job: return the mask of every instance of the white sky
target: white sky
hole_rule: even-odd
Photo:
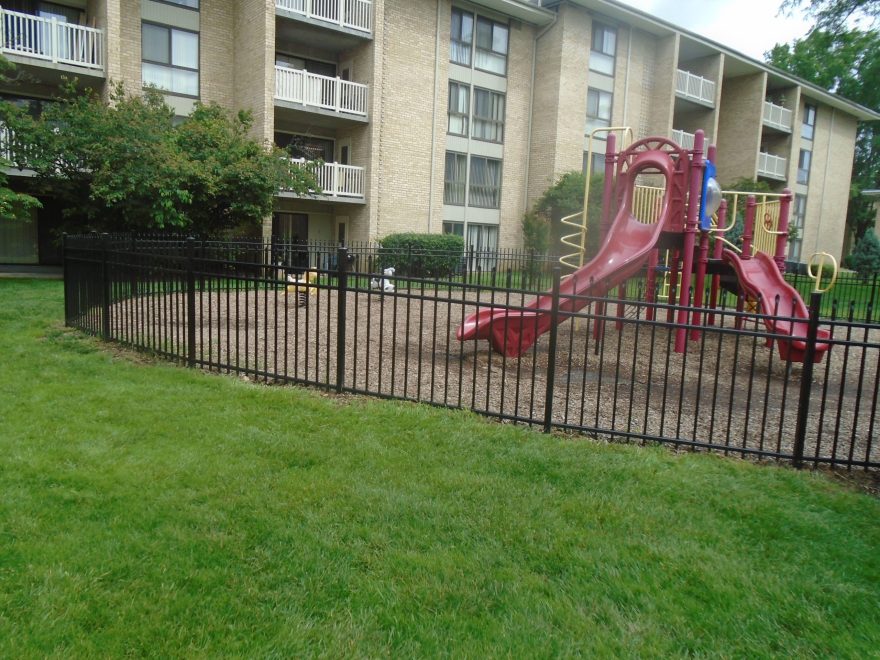
[[[777,15],[781,0],[618,0],[621,2],[705,37],[762,61],[764,52],[769,50],[777,43],[787,43],[794,39],[805,36],[812,25],[799,14],[789,17]]]

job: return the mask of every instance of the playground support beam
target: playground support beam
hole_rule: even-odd
[[[693,312],[691,324],[690,339],[694,341],[700,339],[700,332],[697,328],[701,325],[701,314],[699,310],[703,304],[703,300],[706,274],[708,266],[709,236],[709,232],[701,229],[700,228],[699,258],[697,264],[696,280],[693,301],[693,306],[697,309]],[[707,160],[713,163],[717,163],[717,149],[715,145],[709,145],[707,152]],[[701,201],[702,199],[702,189],[701,191]]]
[[[791,190],[787,188],[783,190],[783,195],[780,200],[780,205],[779,220],[777,228],[778,234],[776,240],[774,259],[781,273],[785,274],[785,254],[788,238],[788,229],[791,204],[793,196]]]
[[[599,245],[603,246],[613,220],[612,210],[615,179],[615,171],[618,158],[616,147],[616,134],[612,132],[607,135],[605,162],[605,172],[603,185],[602,212],[599,229]],[[605,304],[597,301],[596,308],[598,317],[593,327],[593,335],[597,341],[603,337],[605,322],[601,317],[605,314]],[[585,214],[584,227],[587,226],[586,216],[587,210],[585,201]],[[588,180],[585,184],[589,187],[590,183]]]
[[[701,129],[696,131],[694,141],[694,147],[691,153],[690,174],[690,180],[687,209],[683,241],[683,259],[679,297],[679,309],[677,317],[678,328],[676,332],[675,351],[681,353],[686,350],[687,340],[687,325],[689,313],[687,308],[690,302],[690,288],[693,272],[697,225],[702,192],[704,133]]]

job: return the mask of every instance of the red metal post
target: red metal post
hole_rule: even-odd
[[[614,204],[615,167],[619,156],[616,151],[616,136],[613,132],[607,135],[605,162],[605,170],[603,190],[602,211],[600,226],[599,246],[603,245],[605,241],[612,222],[612,215]],[[593,327],[593,335],[596,340],[601,339],[604,333],[604,320],[598,317]],[[597,301],[596,306],[597,317],[605,314],[605,304]]]
[[[654,307],[651,305],[656,302],[656,271],[659,260],[659,250],[655,248],[650,251],[648,259],[648,266],[646,286],[646,298],[645,302],[650,303],[646,309],[646,319],[651,322],[654,318]]]
[[[701,314],[699,309],[703,304],[703,297],[706,272],[708,266],[709,236],[708,232],[701,232],[699,247],[699,256],[696,273],[696,281],[694,295],[693,305],[696,309],[693,313],[691,324],[690,337],[691,340],[698,340],[700,336],[700,332],[698,328],[701,324]]]
[[[690,304],[690,288],[693,272],[696,237],[702,188],[704,132],[698,129],[695,134],[694,148],[691,152],[690,171],[690,180],[687,209],[682,247],[683,255],[681,277],[681,285],[679,295],[679,307],[677,321],[680,327],[676,330],[675,351],[680,353],[686,351],[687,337],[687,331],[685,327],[688,321],[689,313],[685,308]]]
[[[669,262],[668,266],[669,286],[667,301],[667,323],[672,323],[673,319],[673,311],[672,306],[676,298],[678,284],[678,280],[680,256],[680,250],[676,248],[669,251]]]
[[[615,168],[618,159],[618,155],[616,151],[616,136],[613,132],[607,135],[605,162],[605,169],[600,230],[600,238],[599,245],[603,245],[613,220]]]
[[[743,233],[742,238],[742,259],[747,260],[751,259],[752,243],[754,235],[754,225],[756,213],[756,199],[754,195],[750,195],[747,199]]]
[[[780,233],[777,237],[775,248],[774,260],[783,275],[785,272],[785,254],[788,237],[788,229],[792,196],[791,190],[786,188],[783,192],[783,196],[780,201],[780,205],[779,220],[777,229]]]

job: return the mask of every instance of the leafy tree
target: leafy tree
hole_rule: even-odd
[[[850,256],[849,263],[852,268],[864,279],[876,274],[880,274],[880,243],[874,231],[867,231],[858,242],[854,250]]]
[[[0,222],[27,221],[31,219],[31,211],[42,206],[39,200],[28,194],[12,190],[8,184],[8,179],[3,170],[13,165],[7,157],[7,151],[11,146],[10,133],[3,127],[8,125],[7,120],[18,112],[14,106],[7,101],[0,99]],[[7,84],[14,73],[14,66],[0,55],[0,83]]]
[[[880,0],[784,0],[780,8],[782,12],[790,14],[797,9],[804,9],[807,15],[816,20],[816,29],[834,32],[842,29],[850,18],[863,16],[873,21],[880,20]]]
[[[815,29],[808,36],[789,44],[777,44],[766,56],[769,63],[873,110],[880,110],[880,43],[880,31],[843,30],[835,32]],[[880,125],[876,122],[862,122],[858,129],[847,218],[847,225],[858,239],[872,225],[874,214],[869,201],[861,195],[862,190],[880,187]],[[880,9],[880,2],[863,3],[862,11],[871,11],[875,17]],[[853,3],[831,3],[827,0],[812,0],[814,5],[828,6]]]
[[[579,171],[570,171],[561,175],[554,185],[547,189],[535,203],[530,213],[543,220],[549,228],[550,249],[561,254],[571,250],[560,242],[562,236],[573,233],[574,229],[561,224],[562,218],[582,211],[584,204],[585,174]],[[586,257],[591,257],[598,249],[604,179],[603,175],[593,175],[590,182],[588,210]]]
[[[18,164],[33,169],[45,187],[68,208],[68,220],[75,228],[114,231],[176,230],[211,235],[242,225],[256,225],[272,211],[274,193],[283,188],[302,193],[318,189],[314,176],[305,168],[291,167],[284,151],[267,148],[247,135],[252,123],[250,113],[233,114],[214,104],[197,104],[192,114],[178,123],[158,90],[146,90],[142,96],[127,95],[122,85],[115,86],[107,105],[95,93],[81,93],[68,86],[57,103],[50,105],[36,121],[22,114],[13,122],[23,142],[34,146],[17,154]]]

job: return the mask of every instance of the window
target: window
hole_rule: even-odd
[[[801,134],[802,138],[809,140],[813,140],[816,120],[817,107],[807,103],[804,108],[802,128]]]
[[[587,115],[585,133],[589,134],[597,128],[610,126],[611,122],[612,101],[613,97],[611,93],[589,88],[587,100]]]
[[[497,266],[496,254],[498,245],[498,226],[468,223],[466,245],[469,251],[473,253],[473,259],[470,263],[470,268],[480,271],[489,271]]]
[[[450,234],[462,237],[464,236],[464,223],[458,222],[443,222],[443,234]]]
[[[479,156],[471,156],[468,205],[473,207],[490,208],[500,208],[501,170],[502,161]]]
[[[199,9],[199,0],[160,0],[160,1],[185,7],[193,9]]]
[[[811,161],[811,150],[801,149],[799,155],[797,177],[797,184],[807,184],[809,180],[809,176]]]
[[[449,86],[448,117],[448,134],[467,136],[468,132],[468,118],[470,106],[470,88],[466,85],[450,81]]]
[[[587,171],[588,158],[591,159],[591,176],[604,176],[605,172],[605,154],[603,153],[594,152],[591,154],[588,152],[584,152],[583,155],[582,171],[585,175]]]
[[[142,76],[144,85],[152,85],[171,92],[191,96],[199,96],[199,74],[198,69],[199,47],[199,37],[198,33],[147,23],[142,23]]]
[[[792,261],[800,261],[806,212],[806,196],[801,194],[795,194],[790,226],[797,230],[797,237],[789,240],[788,258]]]
[[[594,23],[592,33],[591,54],[590,52],[589,66],[592,71],[608,75],[614,75],[614,68],[616,49],[616,29],[598,23]]]
[[[506,75],[506,67],[509,27],[483,17],[478,17],[477,21],[475,67],[476,68],[500,75]]]
[[[453,7],[452,14],[450,45],[450,60],[455,63],[470,67],[471,63],[471,47],[473,39],[473,14],[461,10]]]
[[[446,152],[444,190],[444,204],[464,206],[465,202],[465,196],[467,176],[467,155],[453,152]]]
[[[505,108],[505,94],[482,89],[474,88],[473,129],[472,137],[475,139],[496,142],[503,142]]]

